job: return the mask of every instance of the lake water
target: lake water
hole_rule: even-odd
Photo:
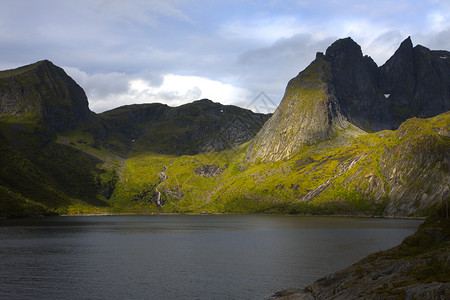
[[[414,232],[421,221],[384,219],[324,217],[231,215],[157,215],[151,216],[102,216],[33,218],[0,220],[0,299],[266,299],[275,292],[286,288],[303,287],[321,277],[348,266],[372,252],[392,247]]]

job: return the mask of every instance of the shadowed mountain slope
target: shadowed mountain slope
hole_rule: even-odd
[[[17,69],[4,71],[0,71],[0,118],[8,117],[19,120],[21,122],[30,122],[38,124],[46,130],[50,132],[54,132],[63,130],[74,129],[81,123],[87,122],[95,115],[88,109],[88,100],[82,88],[60,68],[54,65],[49,60],[44,60],[31,65],[25,66]]]
[[[96,143],[106,146],[115,147],[110,141],[115,141],[120,147],[120,153],[136,153],[148,151],[163,154],[171,154],[180,155],[187,154],[191,155],[200,153],[230,149],[253,138],[262,126],[271,115],[257,113],[231,105],[223,105],[207,99],[203,99],[177,107],[171,107],[161,104],[147,104],[124,106],[101,114],[103,132],[93,127],[92,131],[96,134]]]

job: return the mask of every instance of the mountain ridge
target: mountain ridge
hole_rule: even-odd
[[[177,108],[157,103],[125,106],[96,115],[89,110],[84,92],[63,70],[46,61],[14,70],[0,72],[0,131],[3,168],[0,173],[0,198],[9,199],[0,211],[4,215],[21,215],[47,213],[120,212],[169,212],[337,214],[352,215],[408,216],[423,215],[437,203],[448,198],[450,155],[448,96],[446,86],[450,71],[442,58],[446,51],[432,51],[420,46],[413,47],[409,38],[405,40],[394,55],[382,67],[378,67],[350,37],[336,41],[324,53],[318,53],[312,63],[288,83],[282,102],[273,115],[258,114],[233,106],[227,106],[204,99]],[[426,119],[409,118],[395,131],[388,130],[398,122],[397,117],[418,114],[442,113]],[[406,94],[412,96],[411,105],[403,108]],[[398,75],[402,68],[409,68],[405,79]],[[427,92],[427,84],[436,90]],[[421,110],[429,102],[432,107]],[[399,81],[390,86],[391,79]]]

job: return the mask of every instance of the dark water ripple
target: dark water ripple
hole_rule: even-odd
[[[0,299],[265,299],[274,292],[283,289],[303,286],[323,276],[348,266],[372,252],[392,247],[414,231],[421,222],[416,220],[398,220],[320,217],[224,215],[212,216],[110,216],[88,217],[61,217],[0,220]]]

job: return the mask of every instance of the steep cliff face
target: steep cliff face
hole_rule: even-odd
[[[448,51],[432,51],[420,45],[413,47],[411,39],[408,37],[389,60],[379,68],[370,57],[363,55],[359,46],[349,38],[338,40],[329,47],[326,52],[326,59],[330,61],[333,76],[332,84],[336,92],[336,96],[342,112],[349,122],[367,131],[372,132],[388,129],[395,130],[403,122],[412,117],[428,118],[450,110],[450,60],[446,59],[450,56]]]
[[[23,121],[28,120],[36,122],[43,126],[48,131],[53,132],[75,128],[79,122],[83,122],[93,115],[88,108],[88,102],[85,94],[82,88],[65,73],[64,70],[52,64],[50,61],[44,60],[30,65],[13,70],[9,70],[0,72],[0,118],[5,117],[13,117]]]
[[[450,53],[446,51],[432,51],[420,45],[413,47],[410,37],[402,43],[397,51],[380,69],[380,88],[384,94],[390,95],[387,102],[392,118],[391,126],[397,126],[406,119],[413,117],[420,117],[424,118],[433,116],[450,109]]]
[[[378,83],[379,77],[378,68],[374,61],[368,56],[363,56],[360,46],[354,42],[351,38],[347,38],[336,41],[326,51],[326,59],[331,63],[332,77],[331,84],[335,91],[335,96],[343,114],[348,121],[362,129],[367,131],[387,129],[386,127],[388,112],[387,107],[384,105],[386,100],[384,96],[378,87]]]
[[[288,83],[283,99],[274,114],[257,135],[250,145],[246,159],[251,162],[259,161],[275,161],[288,158],[297,153],[302,146],[316,143],[333,138],[339,130],[343,130],[351,126],[340,113],[340,108],[331,85],[331,65],[322,54],[318,54],[315,60],[302,72]]]
[[[395,138],[399,141],[394,145],[386,145],[383,153],[380,158],[380,168],[388,183],[390,200],[385,209],[385,215],[394,216],[411,215],[433,204],[439,203],[447,198],[450,192],[450,111],[430,119],[411,119],[402,124],[395,134]]]

